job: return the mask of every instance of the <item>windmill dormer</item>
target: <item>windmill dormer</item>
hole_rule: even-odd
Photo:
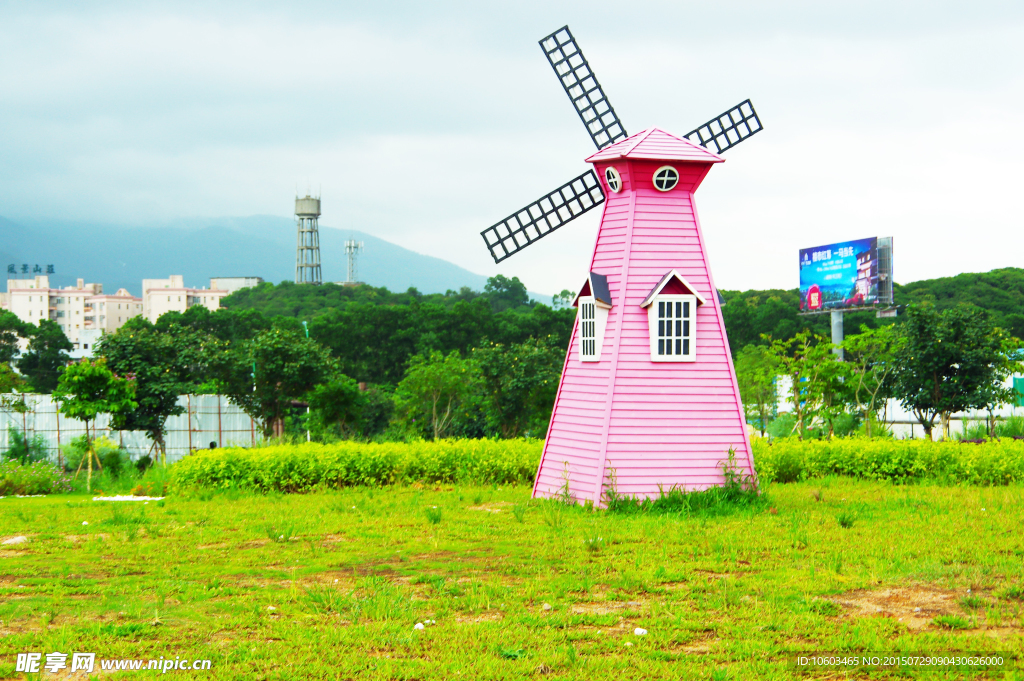
[[[680,191],[694,192],[703,180],[712,165],[726,160],[694,143],[656,128],[651,128],[606,147],[585,160],[593,164],[607,196],[611,196],[625,192],[649,193],[654,195]]]

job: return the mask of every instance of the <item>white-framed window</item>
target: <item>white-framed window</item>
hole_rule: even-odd
[[[588,300],[580,300],[579,304],[580,332],[581,343],[580,352],[580,357],[581,361],[592,359],[597,355],[596,348],[596,325],[595,304],[592,298]]]
[[[580,296],[577,302],[577,312],[580,338],[578,356],[580,362],[597,362],[601,359],[604,337],[604,333],[608,316],[608,307],[597,302],[594,296]]]
[[[696,360],[696,318],[697,298],[692,295],[673,295],[657,295],[648,308],[651,357],[652,361],[675,362]]]
[[[669,191],[677,185],[679,180],[679,173],[673,166],[662,166],[655,171],[653,178],[653,183],[656,189],[663,192]]]
[[[622,183],[621,178],[617,170],[613,167],[608,166],[605,171],[605,178],[610,190],[614,193],[619,193],[622,188]]]

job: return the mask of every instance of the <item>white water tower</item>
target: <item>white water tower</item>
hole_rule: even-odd
[[[321,202],[319,197],[313,198],[308,194],[303,198],[296,197],[295,204],[295,213],[297,220],[297,249],[295,283],[300,283],[320,285],[322,281],[318,227],[318,219],[321,213]]]

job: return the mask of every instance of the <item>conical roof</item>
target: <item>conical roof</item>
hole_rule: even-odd
[[[716,163],[725,161],[725,159],[686,139],[671,134],[657,128],[650,128],[604,148],[585,160],[591,162],[624,158],[637,159],[704,162]]]

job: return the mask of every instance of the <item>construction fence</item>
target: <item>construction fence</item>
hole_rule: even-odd
[[[196,449],[205,449],[211,446],[253,446],[262,439],[259,425],[247,414],[222,395],[182,395],[177,401],[185,410],[183,414],[168,418],[165,440],[168,463],[179,460]],[[11,429],[24,433],[29,439],[41,436],[53,462],[59,462],[61,445],[67,445],[75,438],[85,434],[85,426],[83,422],[60,414],[50,395],[3,395],[9,401],[24,399],[28,411],[21,413],[5,410],[0,412],[0,452],[10,448],[10,433]],[[110,416],[102,413],[90,428],[95,436],[103,436],[121,444],[134,461],[149,454],[155,458],[152,440],[139,431],[119,431],[110,429]]]

